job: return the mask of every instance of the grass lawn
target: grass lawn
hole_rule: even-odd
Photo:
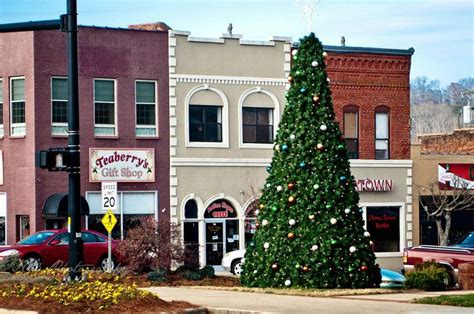
[[[429,304],[438,305],[446,305],[466,307],[474,307],[474,292],[473,294],[459,295],[443,296],[433,297],[429,297],[417,299],[414,300],[415,303]]]

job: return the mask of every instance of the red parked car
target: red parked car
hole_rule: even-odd
[[[62,266],[66,266],[68,262],[69,243],[69,234],[67,230],[43,230],[35,233],[25,238],[14,245],[2,247],[0,247],[0,261],[9,256],[18,254],[23,263],[24,270],[29,271],[39,270],[43,267],[49,267],[55,265]],[[84,243],[84,266],[90,266],[99,267],[103,270],[107,270],[107,261],[108,251],[107,238],[103,234],[90,230],[82,230],[82,239]],[[112,240],[112,266],[115,267],[117,262],[117,254],[116,250],[120,241],[116,240]]]

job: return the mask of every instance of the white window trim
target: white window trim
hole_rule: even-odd
[[[119,199],[120,207],[120,212],[118,213],[114,212],[114,214],[116,214],[120,216],[120,230],[121,240],[123,240],[123,194],[126,193],[153,193],[154,195],[154,209],[155,207],[154,217],[155,221],[158,221],[159,216],[158,215],[158,191],[154,190],[142,190],[140,191],[134,190],[132,191],[117,191],[117,195]],[[86,200],[88,200],[88,196],[91,194],[97,194],[101,195],[101,191],[87,191],[86,190],[85,195]],[[85,229],[89,231],[89,215],[87,215],[85,221]],[[102,213],[105,215],[106,211]],[[93,214],[96,215],[98,214]]]
[[[257,86],[244,91],[240,97],[238,107],[238,119],[239,141],[239,147],[242,148],[268,149],[273,149],[273,143],[264,144],[260,143],[243,143],[243,121],[242,112],[244,105],[245,99],[252,94],[257,93],[261,93],[265,94],[271,98],[274,104],[273,111],[273,138],[275,141],[278,126],[280,121],[280,107],[279,102],[276,96],[271,92],[261,88],[262,87]]]
[[[135,136],[138,138],[158,138],[159,136],[158,129],[159,131],[158,124],[159,124],[158,117],[158,84],[156,80],[135,80]],[[139,102],[142,104],[151,104],[155,105],[155,124],[154,126],[150,125],[141,125],[137,124],[137,103],[138,105],[137,96],[137,83],[140,82],[150,82],[154,83],[155,89],[155,103]],[[136,129],[138,128],[149,129],[155,129],[155,135],[137,135],[136,133]]]
[[[68,135],[68,123],[57,123],[53,122],[53,101],[64,101],[68,102],[69,100],[68,99],[64,100],[59,100],[53,99],[53,79],[66,79],[67,82],[67,77],[59,76],[52,76],[50,81],[51,97],[51,126],[54,127],[64,127],[65,131],[62,133],[55,133],[53,127],[51,130],[51,135],[56,136],[63,136]]]
[[[0,125],[0,139],[3,139],[4,137],[4,124],[5,107],[3,107],[3,113],[2,111],[3,119],[3,123],[1,124]],[[0,78],[0,85],[2,88],[2,97],[0,99],[0,104],[4,105],[3,98],[4,93],[3,86],[3,78]]]
[[[229,128],[228,105],[228,101],[224,93],[220,90],[207,84],[197,86],[190,90],[187,95],[185,99],[185,146],[188,147],[213,148],[229,148]],[[193,95],[198,92],[204,90],[211,91],[218,94],[222,100],[222,142],[192,142],[189,140],[190,136],[189,119],[189,111],[190,101]],[[196,104],[199,105],[204,105],[202,104]]]
[[[399,252],[374,252],[376,257],[382,258],[383,257],[403,257],[403,251],[406,245],[406,227],[405,229],[406,221],[406,214],[405,203],[401,202],[375,202],[373,203],[360,203],[359,207],[363,209],[364,227],[366,230],[367,226],[367,207],[400,207],[400,211],[399,215],[400,219],[400,224],[399,228],[400,232],[400,241],[399,245],[400,249]]]
[[[9,106],[10,136],[13,137],[25,137],[26,135],[26,77],[24,76],[19,76],[17,77],[10,77],[9,94],[10,105]],[[16,80],[20,80],[18,79],[23,79],[25,82],[25,88],[24,92],[25,96],[24,98],[25,108],[25,122],[23,123],[15,123],[15,125],[12,121],[12,106],[13,102],[12,97],[13,96],[12,81]],[[24,127],[25,129],[25,134],[13,134],[13,129],[15,126],[18,127]]]
[[[118,137],[118,132],[117,101],[117,79],[103,78],[93,78],[93,98],[94,106],[93,110],[94,128],[94,136],[97,137]],[[114,83],[114,100],[113,102],[107,101],[99,101],[102,103],[113,103],[114,105],[114,124],[96,124],[95,121],[95,106],[96,102],[95,95],[95,82],[98,81],[113,81]],[[95,128],[98,127],[98,128],[103,127],[114,128],[114,134],[96,134],[95,132]]]

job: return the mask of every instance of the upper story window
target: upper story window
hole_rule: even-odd
[[[52,110],[52,126],[51,124],[52,135],[67,135],[67,124],[68,120],[67,115],[68,93],[68,83],[66,78],[53,77],[51,81],[51,88]]]
[[[136,136],[141,137],[157,137],[157,122],[156,89],[156,81],[136,81]]]
[[[4,80],[0,79],[0,138],[3,138],[4,136],[4,129],[3,114],[4,110],[3,109],[3,81]]]
[[[268,144],[273,142],[273,109],[268,108],[264,108],[242,107],[243,137],[243,143],[255,143]]]
[[[19,78],[10,78],[10,112],[11,128],[10,132],[12,136],[22,136],[26,135],[25,105],[25,77]]]
[[[94,109],[95,119],[94,134],[100,136],[117,136],[116,117],[116,113],[115,80],[111,79],[94,79]]]
[[[351,159],[359,159],[359,109],[355,106],[348,106],[344,107],[343,114],[343,125],[345,142],[347,150],[348,156]]]
[[[377,107],[375,115],[375,132],[376,136],[375,141],[375,159],[389,159],[389,149],[390,145],[389,138],[389,109],[385,107]]]
[[[189,138],[190,142],[222,142],[222,106],[198,105],[189,105]]]

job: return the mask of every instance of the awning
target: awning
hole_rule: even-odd
[[[46,218],[66,218],[68,215],[68,193],[56,193],[49,196],[46,200],[43,205],[43,216]],[[89,207],[86,199],[81,195],[81,215],[89,215]]]

